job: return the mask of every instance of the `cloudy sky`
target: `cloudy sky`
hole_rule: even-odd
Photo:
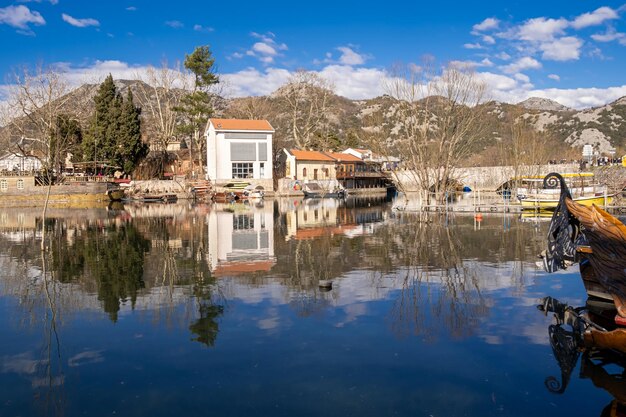
[[[283,84],[295,69],[315,70],[334,83],[337,93],[353,99],[371,98],[385,93],[382,82],[395,62],[419,63],[428,55],[442,65],[454,61],[473,66],[490,87],[490,97],[501,101],[517,102],[532,96],[547,97],[571,107],[582,108],[605,104],[626,95],[626,3],[599,1],[454,1],[371,2],[363,1],[271,2],[180,0],[176,2],[156,0],[87,1],[83,0],[0,0],[0,85],[10,83],[11,74],[22,65],[55,64],[64,69],[75,83],[100,79],[109,72],[116,78],[131,78],[148,65],[158,66],[165,59],[172,63],[181,60],[198,45],[210,45],[229,96],[267,95]]]

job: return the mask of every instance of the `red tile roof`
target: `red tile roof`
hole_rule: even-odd
[[[216,130],[221,131],[226,131],[231,130],[236,131],[240,131],[244,130],[249,131],[274,131],[274,130],[270,123],[266,120],[257,120],[235,119],[223,119],[211,118],[210,122]]]
[[[333,158],[340,162],[363,162],[363,160],[351,154],[343,153],[331,152],[326,153]]]
[[[321,161],[334,162],[335,160],[331,157],[323,152],[317,151],[305,151],[292,149],[288,152],[295,156],[296,160],[305,161]]]

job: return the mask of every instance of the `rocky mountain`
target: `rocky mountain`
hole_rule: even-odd
[[[567,107],[553,100],[548,99],[544,98],[535,97],[531,97],[521,102],[517,103],[517,105],[529,110],[548,111],[573,111],[573,109]]]
[[[467,164],[490,165],[515,134],[514,129],[516,122],[525,121],[542,142],[546,152],[550,152],[550,158],[580,158],[580,149],[585,144],[593,144],[600,152],[607,153],[616,148],[617,156],[626,151],[626,96],[604,106],[582,110],[573,110],[554,101],[540,98],[531,98],[515,105],[493,101],[478,106],[473,110],[481,112],[482,120],[480,138],[474,143],[473,156],[467,160]],[[392,97],[386,95],[366,100],[352,100],[331,94],[325,104],[327,117],[325,123],[317,129],[317,134],[325,137],[325,142],[313,143],[312,147],[318,146],[339,148],[362,146],[370,147],[375,142],[393,152],[396,144],[402,139],[402,121],[398,113],[400,103]],[[277,146],[294,146],[291,136],[292,110],[285,99],[284,88],[269,96],[226,99],[215,97],[216,117],[267,118],[276,129],[275,142]],[[83,85],[72,92],[71,105],[84,110],[83,114],[89,114],[93,108],[93,98],[99,85]],[[124,96],[128,88],[132,89],[137,106],[146,107],[145,95],[139,94],[139,89],[146,86],[139,81],[129,80],[117,80],[116,85]],[[149,123],[146,110],[144,111],[145,123]]]

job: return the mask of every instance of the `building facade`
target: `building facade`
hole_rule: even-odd
[[[247,181],[251,183],[258,184],[270,189],[272,188],[273,170],[272,144],[274,129],[267,120],[218,119],[214,118],[209,120],[205,134],[207,154],[207,177],[217,185],[222,185],[234,181]]]

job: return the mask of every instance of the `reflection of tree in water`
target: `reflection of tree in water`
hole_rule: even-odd
[[[433,337],[443,326],[454,337],[463,337],[473,333],[478,323],[478,318],[487,314],[487,308],[485,304],[475,270],[471,266],[464,263],[461,254],[462,245],[457,236],[454,228],[447,227],[442,220],[434,217],[430,223],[411,216],[404,216],[398,223],[386,230],[386,246],[389,251],[389,256],[396,257],[404,265],[399,271],[402,281],[402,289],[391,311],[392,328],[398,335],[417,334]]]
[[[73,243],[68,245],[68,229],[58,230],[54,237],[55,241],[52,246],[53,268],[57,274],[57,279],[61,282],[71,282],[78,279],[88,281],[95,284],[99,300],[103,302],[104,311],[108,313],[111,320],[117,321],[117,316],[120,309],[120,303],[130,300],[134,308],[138,292],[145,286],[143,278],[144,264],[144,255],[150,250],[150,241],[144,238],[131,223],[115,224],[99,224],[95,223],[73,228],[71,232]]]
[[[198,307],[198,311],[199,317],[189,325],[189,329],[195,336],[192,340],[205,344],[206,346],[213,347],[219,331],[219,324],[218,320],[224,312],[224,306],[216,303],[214,299],[214,292],[213,281],[208,284],[198,282],[194,287],[193,290]]]

